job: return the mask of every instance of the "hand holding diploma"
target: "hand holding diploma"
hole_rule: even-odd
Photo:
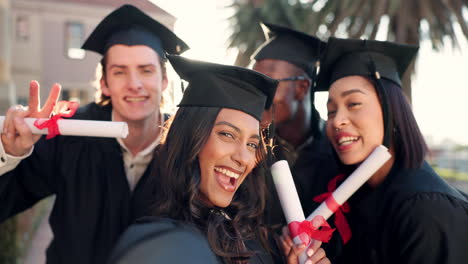
[[[392,157],[385,146],[382,145],[377,147],[355,171],[336,189],[336,183],[342,176],[344,179],[344,175],[339,175],[329,183],[329,189],[327,193],[318,196],[313,200],[322,201],[321,205],[306,219],[311,220],[318,216],[322,216],[325,220],[335,213],[336,213],[335,222],[338,230],[345,244],[351,237],[351,231],[344,217],[342,210],[348,210],[346,202],[364,183],[368,181],[370,177],[388,161]]]
[[[39,140],[40,135],[34,135],[25,121],[25,117],[40,118],[49,118],[57,102],[57,100],[60,94],[61,86],[58,84],[54,84],[51,89],[47,100],[43,108],[40,107],[39,90],[39,84],[36,80],[30,82],[28,109],[19,105],[11,107],[7,112],[3,125],[1,139],[6,153],[7,153],[13,156],[22,156],[29,152],[34,144]]]
[[[301,244],[308,245],[312,238],[317,238],[317,236],[325,240],[330,237],[333,231],[320,216],[310,222],[306,221],[294,183],[287,161],[282,160],[273,164],[271,168],[273,179],[280,201],[284,213],[288,224],[289,232],[294,242],[294,244],[299,245]],[[308,258],[306,252],[300,251],[302,252],[299,256],[299,261],[301,264],[305,263]],[[299,250],[296,245],[291,249],[295,251]],[[318,230],[319,226],[324,226],[323,230]],[[293,254],[292,251],[289,255]]]

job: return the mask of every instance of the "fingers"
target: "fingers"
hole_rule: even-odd
[[[284,238],[285,242],[289,244],[289,248],[290,247],[294,244],[290,236],[288,227],[286,226],[285,225],[282,229],[282,236],[280,237]]]
[[[39,134],[34,138],[31,130],[28,126],[24,120],[24,117],[17,116],[14,119],[15,126],[17,131],[19,135],[19,137],[17,137],[17,143],[19,152],[18,152],[17,156],[21,156],[27,153],[38,139],[40,138]]]
[[[301,243],[302,244],[294,244],[291,248],[288,255],[287,256],[287,263],[290,264],[295,264],[299,263],[298,259],[300,254],[306,249],[306,247],[305,245]]]
[[[11,140],[15,137],[16,133],[16,129],[15,125],[13,121],[16,116],[18,116],[18,115],[20,111],[24,111],[24,108],[20,105],[16,105],[9,108],[5,117],[4,123],[3,126],[3,134],[9,139],[7,140]]]
[[[41,111],[40,117],[46,118],[49,117],[53,110],[56,104],[60,94],[61,89],[61,85],[57,83],[55,83],[52,87],[47,100],[44,106]]]
[[[291,249],[292,245],[286,242],[284,238],[282,237],[284,236],[280,236],[279,241],[280,239],[281,249],[282,249],[285,256],[287,256],[289,253]]]
[[[24,117],[28,115],[30,111],[25,110],[24,106],[18,105],[10,108],[7,112],[4,122],[4,128],[2,137],[2,141],[6,152],[7,153],[14,156],[21,156],[27,153],[35,142],[30,129],[24,121]]]
[[[321,260],[316,263],[317,264],[331,264],[331,261],[327,258],[325,258]]]
[[[30,110],[34,112],[40,111],[39,110],[40,98],[39,94],[40,86],[38,82],[34,80],[30,82],[29,97],[29,101],[28,105]]]
[[[312,240],[310,247],[309,247],[307,252],[309,256],[313,254],[314,254],[314,252],[318,250],[322,244],[322,242],[317,240]],[[311,252],[310,254],[308,253]]]
[[[325,261],[329,261],[327,257],[326,256],[325,250],[323,248],[319,248],[311,255],[309,255],[309,251],[307,251],[308,259],[308,261],[306,261],[306,264],[312,264],[321,262],[326,263],[328,263]]]

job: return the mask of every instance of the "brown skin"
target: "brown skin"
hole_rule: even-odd
[[[289,234],[288,228],[285,226],[282,230],[282,234],[279,239],[281,248],[283,252],[287,257],[287,261],[289,264],[294,263],[298,263],[299,255],[305,251],[308,257],[308,258],[305,264],[331,264],[330,260],[326,257],[326,253],[324,249],[320,247],[322,242],[314,240],[308,248],[303,244],[294,244]]]
[[[362,76],[348,76],[337,80],[332,84],[329,90],[329,98],[327,104],[328,117],[327,124],[327,135],[341,162],[347,165],[358,165],[364,161],[372,152],[377,147],[382,144],[384,135],[384,123],[383,119],[382,108],[375,88],[371,82]],[[376,187],[384,180],[394,163],[394,158],[390,158],[371,178],[368,182],[371,186]],[[390,151],[393,155],[393,149],[391,146]]]
[[[276,133],[293,145],[298,146],[304,142],[311,128],[311,113],[310,90],[310,81],[306,80],[298,80],[296,81],[281,81],[278,86],[274,99],[274,113],[276,128]],[[255,62],[253,69],[275,79],[279,79],[296,76],[300,76],[304,75],[303,70],[285,61],[270,59],[266,59]],[[271,112],[264,113],[261,126],[264,127],[271,121]]]

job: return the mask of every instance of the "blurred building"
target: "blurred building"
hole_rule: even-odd
[[[169,28],[173,30],[176,18],[147,0],[0,0],[0,115],[4,115],[10,105],[18,103],[27,105],[29,94],[29,80],[38,80],[41,85],[41,98],[43,103],[46,99],[50,88],[55,82],[62,84],[62,100],[76,100],[83,104],[94,100],[95,89],[92,84],[94,79],[96,66],[101,58],[99,54],[79,49],[87,37],[101,20],[114,9],[126,3],[131,3],[164,24]],[[18,218],[18,231],[20,240],[17,244],[24,245],[25,255],[18,263],[32,263],[36,264],[45,263],[45,250],[49,243],[52,235],[48,226],[47,218],[52,200],[49,199],[20,214]],[[40,230],[36,233],[39,225]]]
[[[101,57],[98,53],[84,51],[79,48],[100,20],[114,9],[126,3],[131,3],[172,29],[176,20],[173,16],[147,0],[13,0],[0,0],[0,87],[1,91],[0,100],[0,114],[4,114],[6,109],[13,103],[27,104],[30,80],[38,80],[41,85],[41,98],[43,103],[46,99],[51,86],[56,82],[62,85],[62,100],[78,100],[82,104],[93,101],[95,89],[92,85],[95,75],[95,69]]]

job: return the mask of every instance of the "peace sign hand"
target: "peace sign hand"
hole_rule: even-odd
[[[25,117],[45,118],[49,118],[59,98],[61,87],[59,84],[54,84],[51,89],[47,100],[43,108],[40,108],[40,99],[39,95],[40,91],[40,87],[38,81],[30,81],[30,91],[28,107],[27,108],[21,105],[11,106],[7,112],[3,126],[3,131],[1,137],[2,142],[6,153],[13,156],[22,156],[28,153],[32,147],[39,139],[41,135],[33,135],[30,128],[27,125],[24,120]]]

